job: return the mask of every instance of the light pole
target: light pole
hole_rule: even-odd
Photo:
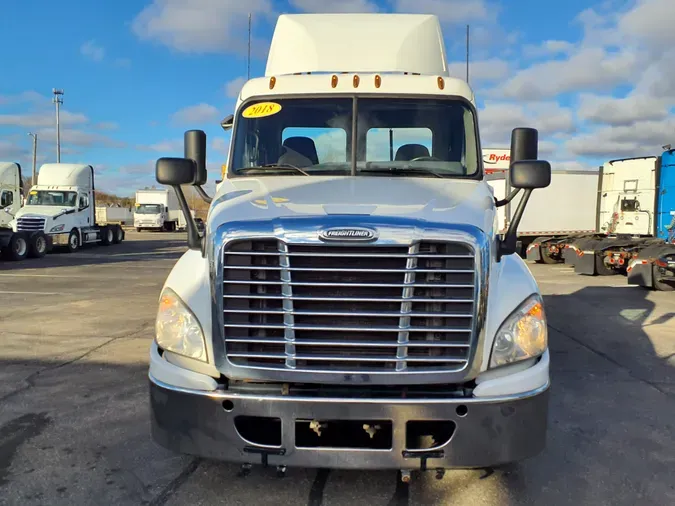
[[[38,137],[37,133],[28,133],[28,135],[32,137],[33,143],[33,147],[32,170],[32,185],[35,186],[36,184],[36,165],[37,143]]]
[[[59,112],[59,107],[63,102],[62,96],[64,95],[64,91],[59,89],[53,88],[53,103],[55,103],[56,111],[56,139],[57,159],[57,163],[60,163],[60,135]]]

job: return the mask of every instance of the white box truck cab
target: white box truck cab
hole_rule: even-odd
[[[204,235],[197,232],[180,185],[206,182],[206,135],[196,129],[185,134],[185,158],[160,158],[156,164],[157,182],[174,187],[187,219],[189,250],[177,261],[161,292],[149,370],[152,434],[159,444],[179,452],[253,465],[343,468],[398,469],[409,479],[409,470],[491,466],[534,456],[545,446],[549,384],[549,358],[545,313],[540,292],[524,261],[514,253],[517,225],[531,192],[550,183],[550,164],[537,160],[537,130],[522,128],[512,134],[510,178],[512,186],[525,194],[504,239],[497,236],[496,201],[485,180],[474,95],[467,82],[449,77],[439,19],[428,15],[336,15],[280,15],[275,29],[265,77],[252,79],[243,86],[231,124],[233,130],[226,178],[211,202]]]
[[[44,232],[49,239],[50,245],[66,246],[68,251],[73,252],[77,250],[84,244],[99,243],[105,245],[116,244],[124,240],[124,231],[118,224],[98,225],[95,218],[95,199],[94,170],[91,165],[58,163],[41,165],[38,175],[37,185],[30,189],[25,206],[18,211],[12,225],[14,232]]]
[[[167,189],[145,189],[147,190],[137,190],[136,195],[134,215],[134,226],[138,232],[144,229],[171,231],[179,230],[181,211],[175,193]]]

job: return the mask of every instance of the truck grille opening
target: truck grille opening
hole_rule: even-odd
[[[379,246],[294,245],[272,239],[234,242],[223,255],[223,293],[224,333],[228,360],[237,366],[308,371],[361,372],[411,372],[460,371],[467,367],[472,342],[476,288],[475,253],[468,244],[424,241],[403,247]]]
[[[308,420],[298,419],[295,423],[296,448],[331,448],[388,450],[392,449],[393,433],[393,423],[389,420]]]
[[[281,446],[282,436],[282,426],[280,418],[271,417],[249,416],[236,416],[234,420],[235,428],[240,436],[248,442],[254,445],[267,446]]]
[[[43,231],[45,224],[45,218],[31,217],[21,217],[17,219],[17,231]]]
[[[406,450],[428,450],[438,448],[448,443],[454,434],[456,426],[455,422],[450,420],[444,421],[408,421],[406,424]]]

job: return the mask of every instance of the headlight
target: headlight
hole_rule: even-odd
[[[167,288],[163,292],[160,298],[159,308],[156,321],[156,342],[160,348],[188,357],[208,362],[203,331],[196,317],[186,306],[174,291]]]
[[[65,224],[61,224],[53,227],[50,229],[50,233],[60,232],[64,230],[65,226]]]
[[[502,324],[495,338],[490,363],[491,368],[539,356],[547,349],[547,327],[545,315],[541,298],[537,295],[532,295],[522,304]]]

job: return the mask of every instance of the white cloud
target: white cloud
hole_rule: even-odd
[[[201,103],[196,105],[183,108],[172,115],[171,119],[173,124],[178,125],[201,124],[215,122],[219,121],[221,118],[218,109],[211,105],[205,103]]]
[[[629,50],[611,53],[600,47],[585,48],[563,60],[552,60],[535,64],[520,71],[492,93],[494,95],[525,100],[540,100],[568,92],[609,90],[620,84],[630,83],[635,77],[635,73],[641,65],[640,55]]]
[[[546,40],[538,45],[525,45],[522,50],[524,55],[529,57],[552,56],[562,54],[569,54],[574,50],[575,46],[573,43],[563,40]]]
[[[245,52],[247,47],[247,21],[250,12],[254,18],[258,16],[267,17],[275,14],[271,0],[248,0],[244,2],[237,0],[192,0],[188,2],[181,0],[153,0],[151,4],[143,9],[132,21],[132,30],[140,39],[158,42],[173,49],[183,52]]]
[[[137,149],[148,151],[154,151],[163,154],[167,156],[171,154],[182,154],[184,150],[184,143],[183,139],[174,139],[170,140],[166,140],[155,143],[148,145],[141,145],[137,146]]]
[[[116,122],[108,121],[102,121],[104,122],[99,122],[94,125],[94,127],[100,130],[115,130],[119,128],[119,126]]]
[[[77,129],[65,128],[62,126],[60,129],[60,138],[62,146],[62,153],[64,144],[69,144],[77,146],[90,147],[99,146],[113,148],[122,148],[126,147],[126,143],[101,134]],[[56,132],[56,128],[42,128],[37,131],[39,139],[52,139],[55,143]]]
[[[479,111],[479,124],[482,140],[484,146],[495,145],[509,145],[511,132],[513,128],[526,126],[536,128],[539,132],[540,142],[544,141],[545,137],[560,133],[568,134],[574,132],[576,128],[574,119],[571,109],[561,107],[557,102],[539,102],[524,104],[486,101],[484,108]]]
[[[490,17],[490,10],[486,4],[485,0],[394,0],[394,8],[397,12],[406,13],[415,13],[434,14],[438,16],[440,21],[447,23],[461,23],[472,20],[484,20]]]
[[[96,43],[95,40],[89,40],[82,44],[80,48],[81,54],[86,58],[96,62],[99,62],[103,60],[105,56],[105,49],[101,46]]]
[[[5,105],[26,103],[37,104],[47,104],[51,100],[47,97],[35,91],[29,90],[30,91],[25,91],[15,95],[0,95],[0,105]]]
[[[348,13],[377,12],[378,8],[375,2],[368,0],[290,0],[289,3],[294,7],[302,11],[314,13]]]
[[[673,142],[675,127],[675,118],[668,118],[661,121],[638,121],[628,126],[610,127],[602,127],[588,133],[577,136],[567,142],[565,147],[570,153],[580,156],[588,156],[612,158],[612,157],[653,155],[661,152],[663,145]]]
[[[8,114],[0,115],[0,125],[27,127],[43,127],[55,125],[55,114],[52,112],[46,113],[12,114]],[[85,124],[89,121],[86,115],[79,113],[72,113],[66,110],[60,110],[59,119],[61,125]]]
[[[238,77],[228,82],[227,82],[224,89],[227,97],[233,98],[237,98],[243,86],[247,80],[245,77]]]
[[[615,98],[611,96],[601,96],[590,94],[580,94],[577,114],[580,119],[594,123],[600,123],[614,126],[629,125],[638,121],[651,120],[660,120],[666,118],[669,113],[669,108],[664,100],[653,96],[632,94],[624,98]]]
[[[211,146],[212,150],[227,156],[229,149],[229,142],[221,137],[217,137],[212,140]]]
[[[675,45],[675,31],[673,27],[675,23],[675,11],[672,0],[638,0],[637,5],[622,16],[617,24],[620,32],[636,39],[654,48],[661,49]]]
[[[495,58],[478,61],[470,61],[469,72],[469,80],[472,84],[477,81],[488,82],[500,80],[508,76],[510,72],[510,64],[505,60]],[[451,76],[466,79],[466,62],[449,62],[448,69]]]

